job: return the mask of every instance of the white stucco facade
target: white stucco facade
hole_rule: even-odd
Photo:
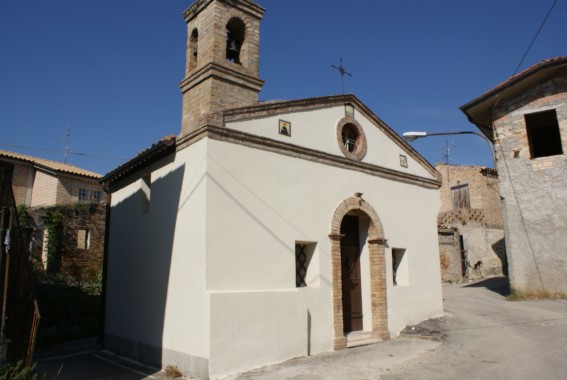
[[[111,185],[112,205],[108,248],[105,344],[119,353],[162,367],[174,364],[189,376],[214,378],[267,364],[336,348],[336,315],[333,304],[337,299],[333,267],[333,244],[329,236],[336,211],[347,199],[357,199],[377,215],[383,229],[383,252],[388,331],[391,337],[396,337],[403,327],[442,314],[442,302],[436,220],[440,204],[436,172],[410,147],[371,114],[354,98],[356,120],[364,132],[368,151],[360,162],[345,160],[337,140],[336,126],[345,115],[344,98],[300,111],[243,112],[240,120],[233,112],[224,127],[199,132],[178,141],[175,151],[141,169],[136,169]],[[364,331],[372,331],[376,308],[371,302],[371,255],[368,220],[360,217],[360,272]],[[296,287],[296,247],[297,243],[306,244],[312,249],[305,286]],[[392,254],[394,250],[405,253],[397,269],[397,286],[394,282]],[[278,128],[279,119],[291,123],[291,136],[279,135]],[[400,166],[400,154],[407,158],[407,167]],[[348,214],[362,215],[359,209]]]

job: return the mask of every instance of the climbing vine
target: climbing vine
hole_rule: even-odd
[[[65,221],[66,217],[61,207],[47,208],[40,218],[45,227],[45,232],[47,235],[47,265],[46,269],[48,273],[57,271],[58,265],[59,250],[61,245],[64,221]]]
[[[28,212],[28,207],[25,205],[19,205],[17,208],[18,220],[21,227],[27,227],[29,226],[31,222],[31,218]]]

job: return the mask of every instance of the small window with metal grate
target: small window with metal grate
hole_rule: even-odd
[[[315,287],[319,286],[319,282],[318,257],[316,248],[318,243],[308,242],[295,242],[295,249],[296,287]]]
[[[392,248],[392,259],[393,281],[393,286],[409,286],[409,274],[408,259],[406,253],[406,249],[400,248]]]

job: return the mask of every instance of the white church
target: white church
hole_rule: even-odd
[[[384,341],[397,336],[403,327],[443,313],[436,220],[440,204],[440,177],[434,168],[353,94],[286,101],[257,101],[263,82],[259,77],[259,25],[265,9],[249,0],[197,0],[184,14],[188,29],[186,78],[179,84],[184,98],[181,135],[166,137],[102,178],[111,195],[106,258],[104,346],[113,352],[158,367],[174,366],[191,378],[215,378],[300,356]]]

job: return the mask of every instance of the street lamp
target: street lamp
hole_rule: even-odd
[[[496,168],[496,158],[492,142],[484,135],[480,133],[472,131],[464,131],[444,132],[440,132],[430,133],[422,131],[416,132],[412,131],[403,133],[403,137],[408,141],[414,141],[415,139],[422,138],[430,136],[458,135],[459,134],[471,134],[476,135],[480,137],[488,143],[492,156],[495,170]]]

